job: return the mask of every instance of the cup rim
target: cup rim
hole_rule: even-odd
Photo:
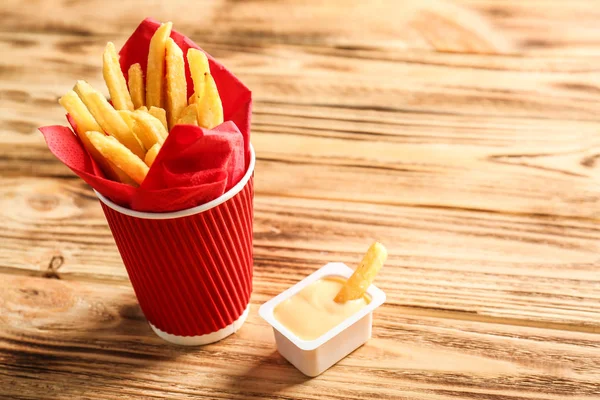
[[[137,211],[118,205],[107,198],[94,189],[96,195],[102,203],[119,213],[134,217],[145,219],[171,219],[180,218],[201,213],[209,210],[229,200],[241,191],[245,187],[253,173],[255,168],[256,158],[253,146],[250,143],[250,164],[245,174],[239,182],[228,191],[219,197],[201,205],[186,209],[170,212],[162,212],[158,213]]]

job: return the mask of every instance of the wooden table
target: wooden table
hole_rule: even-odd
[[[599,399],[600,392],[600,1],[535,0],[383,1],[242,1],[112,1],[4,0],[0,10],[0,398],[143,398],[405,399]],[[56,99],[81,78],[101,87],[101,50],[108,39],[120,46],[139,22],[147,15],[169,21],[229,67],[254,91],[253,142],[257,152],[255,215],[255,277],[250,316],[239,333],[218,343],[197,349],[168,345],[152,333],[140,310],[101,209],[90,188],[51,155],[36,127],[65,121]],[[389,299],[376,313],[372,340],[321,376],[307,379],[276,352],[270,327],[257,316],[258,306],[330,260],[354,265],[375,238],[388,246],[391,257],[376,281]]]

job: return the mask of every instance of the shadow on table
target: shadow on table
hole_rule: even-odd
[[[174,346],[165,346],[163,341],[153,333],[138,305],[129,295],[127,299],[120,298],[117,306],[113,298],[103,302],[71,302],[67,291],[64,295],[55,289],[60,285],[40,280],[35,285],[16,289],[14,303],[22,311],[0,330],[5,332],[3,340],[10,345],[0,350],[0,360],[10,375],[19,376],[22,381],[19,386],[11,389],[17,394],[39,398],[96,398],[104,396],[113,397],[119,394],[121,389],[140,381],[139,372],[160,362],[174,360],[185,352]],[[54,318],[56,312],[62,313],[59,319]],[[0,398],[4,388],[0,387]]]
[[[152,332],[137,303],[121,306],[120,314],[124,317],[119,325],[113,329],[131,334],[133,326],[127,321],[136,321],[135,325],[141,330],[135,335],[144,335],[144,341],[148,340],[156,351],[152,362],[174,361],[187,363],[188,365],[203,364],[208,360],[220,359],[211,374],[219,379],[219,390],[234,398],[269,398],[283,392],[289,393],[294,386],[302,385],[311,379],[300,372],[286,360],[274,349],[266,356],[260,347],[256,351],[250,350],[240,352],[240,348],[252,347],[248,339],[238,333],[213,344],[202,346],[179,346],[168,343],[159,338]],[[196,381],[199,385],[207,376],[199,375]],[[231,358],[231,365],[227,365],[223,358]],[[246,329],[251,329],[252,322],[246,321]]]
[[[289,393],[294,391],[290,389],[296,386],[300,386],[313,379],[304,375],[288,362],[275,350],[267,356],[261,357],[252,365],[245,369],[236,370],[235,372],[228,376],[225,385],[230,392],[249,398],[253,397],[258,398],[269,398],[278,393],[284,392],[289,395]]]
[[[205,390],[217,391],[228,398],[262,398],[304,383],[309,380],[274,351],[265,355],[264,347],[253,348],[254,339],[237,334],[214,344],[200,347],[186,347],[169,344],[157,337],[151,329],[132,293],[125,293],[112,297],[101,297],[91,301],[60,301],[59,289],[65,289],[60,285],[36,280],[38,286],[17,290],[21,297],[15,300],[23,319],[13,318],[15,325],[7,328],[3,339],[8,345],[0,354],[8,374],[22,377],[23,394],[44,395],[50,398],[80,398],[115,397],[126,393],[153,396],[170,396],[171,390],[182,395],[203,394]],[[22,296],[34,298],[30,302]],[[55,312],[62,315],[56,319]]]

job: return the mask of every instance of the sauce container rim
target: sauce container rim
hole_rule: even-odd
[[[335,276],[349,278],[354,271],[342,262],[333,262],[325,265],[278,295],[268,301],[261,306],[258,314],[276,330],[302,350],[308,351],[313,350],[321,346],[358,321],[373,311],[385,302],[386,298],[385,293],[374,285],[370,285],[366,292],[371,300],[366,306],[314,340],[304,340],[299,338],[276,319],[273,312],[276,306],[283,301],[293,296],[307,286],[323,278],[330,276]]]

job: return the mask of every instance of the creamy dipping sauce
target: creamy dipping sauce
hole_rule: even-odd
[[[314,340],[321,336],[367,305],[371,302],[366,295],[359,299],[340,304],[335,302],[334,299],[346,280],[338,277],[327,277],[312,283],[293,296],[283,301],[275,307],[273,312],[276,319],[302,340]]]

